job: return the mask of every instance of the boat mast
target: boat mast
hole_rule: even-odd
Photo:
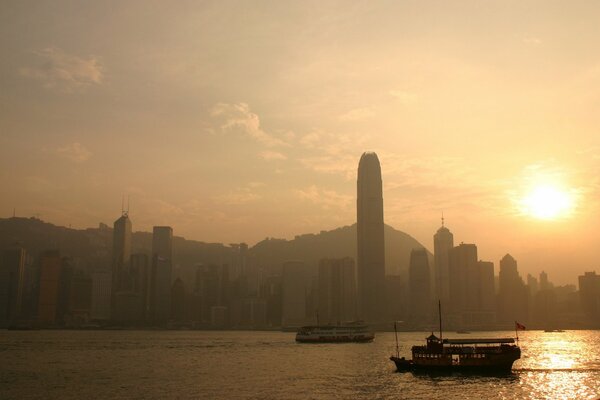
[[[396,355],[399,359],[399,349],[397,333],[396,321],[394,321],[395,340],[396,342]]]
[[[441,300],[438,299],[438,306],[439,322],[440,340],[441,342],[442,340],[442,324],[441,307]]]

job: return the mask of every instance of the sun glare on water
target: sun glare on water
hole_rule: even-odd
[[[525,214],[538,219],[551,220],[568,216],[574,207],[574,200],[572,195],[567,191],[554,186],[546,185],[541,185],[533,188],[521,201],[521,211]]]

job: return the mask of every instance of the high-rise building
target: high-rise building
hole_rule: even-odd
[[[453,235],[448,228],[444,226],[444,220],[442,217],[442,226],[439,228],[434,236],[434,271],[435,293],[436,299],[441,301],[443,305],[448,305],[450,296],[449,277],[449,266],[448,256],[449,252],[454,246]]]
[[[111,317],[116,319],[117,311],[117,306],[116,301],[117,293],[123,289],[125,276],[125,270],[131,257],[132,233],[132,224],[127,211],[122,211],[122,215],[114,222],[113,229],[112,273],[111,298]]]
[[[474,298],[473,292],[476,279],[474,279],[473,272],[477,270],[478,265],[477,248],[475,244],[467,244],[461,243],[460,245],[453,248],[449,252],[449,287],[450,291],[449,312],[460,315],[458,322],[460,324],[464,323],[462,316],[466,311],[472,308],[470,303]]]
[[[354,260],[348,256],[344,258],[336,259],[325,258],[320,260],[318,274],[318,311],[321,322],[334,324],[357,320],[356,303],[356,298],[355,269]]]
[[[431,293],[431,283],[429,263],[429,256],[427,250],[423,248],[419,248],[411,250],[409,269],[409,301],[410,319],[412,323],[418,326],[430,323],[432,306]]]
[[[172,245],[173,231],[171,227],[165,226],[155,226],[153,230],[152,255],[151,292],[150,306],[152,319],[155,323],[162,324],[166,323],[169,319],[171,312],[171,288],[172,260],[173,256]]]
[[[507,326],[517,321],[524,323],[528,322],[529,312],[529,295],[528,290],[518,272],[517,266],[517,262],[510,254],[506,254],[500,261],[499,278],[498,305],[498,318],[499,322]]]
[[[3,252],[0,261],[0,327],[5,327],[16,321],[22,314],[23,294],[24,290],[25,270],[25,249],[20,248],[8,249]]]
[[[479,284],[478,289],[478,302],[479,308],[474,316],[474,324],[479,325],[485,328],[495,323],[496,317],[496,297],[495,286],[494,263],[490,261],[479,261],[478,264]]]
[[[59,300],[61,285],[62,260],[58,251],[47,251],[42,254],[40,261],[39,301],[38,312],[38,318],[40,323],[46,325],[54,325],[58,323],[60,305]]]
[[[595,271],[591,272],[586,272],[582,275],[578,277],[580,297],[581,303],[584,311],[589,320],[593,323],[595,327],[600,326],[600,275],[597,275]]]
[[[283,264],[282,279],[282,326],[287,327],[297,327],[306,324],[307,318],[312,318],[312,316],[307,316],[307,297],[309,290],[310,278],[305,264],[301,261],[288,261]]]
[[[105,323],[111,318],[112,279],[112,272],[107,268],[102,268],[100,267],[91,272],[92,286],[92,290],[91,305],[90,318],[97,322]]]
[[[357,191],[357,278],[359,314],[360,318],[369,322],[380,322],[384,320],[386,315],[385,292],[385,259],[384,224],[381,168],[377,155],[372,152],[365,152],[361,157],[358,168]]]
[[[216,322],[220,327],[224,322],[220,320],[228,321],[228,315],[229,306],[228,297],[228,270],[227,265],[217,265],[213,264],[207,265],[200,264],[196,266],[196,273],[194,289],[192,296],[192,302],[191,317],[200,326],[213,326]]]

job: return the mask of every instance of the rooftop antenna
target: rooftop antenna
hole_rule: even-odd
[[[442,210],[442,218],[441,216],[442,227],[444,227],[444,214]]]
[[[124,204],[124,193],[122,196],[122,208],[121,206],[122,215],[126,214],[125,213]]]
[[[127,216],[129,213],[130,199],[130,195],[128,195],[127,208]]]

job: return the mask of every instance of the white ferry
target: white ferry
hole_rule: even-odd
[[[336,325],[306,326],[302,327],[297,331],[296,338],[296,342],[311,343],[323,343],[346,342],[371,342],[374,338],[374,332],[366,325],[361,322],[353,322],[344,324]]]

